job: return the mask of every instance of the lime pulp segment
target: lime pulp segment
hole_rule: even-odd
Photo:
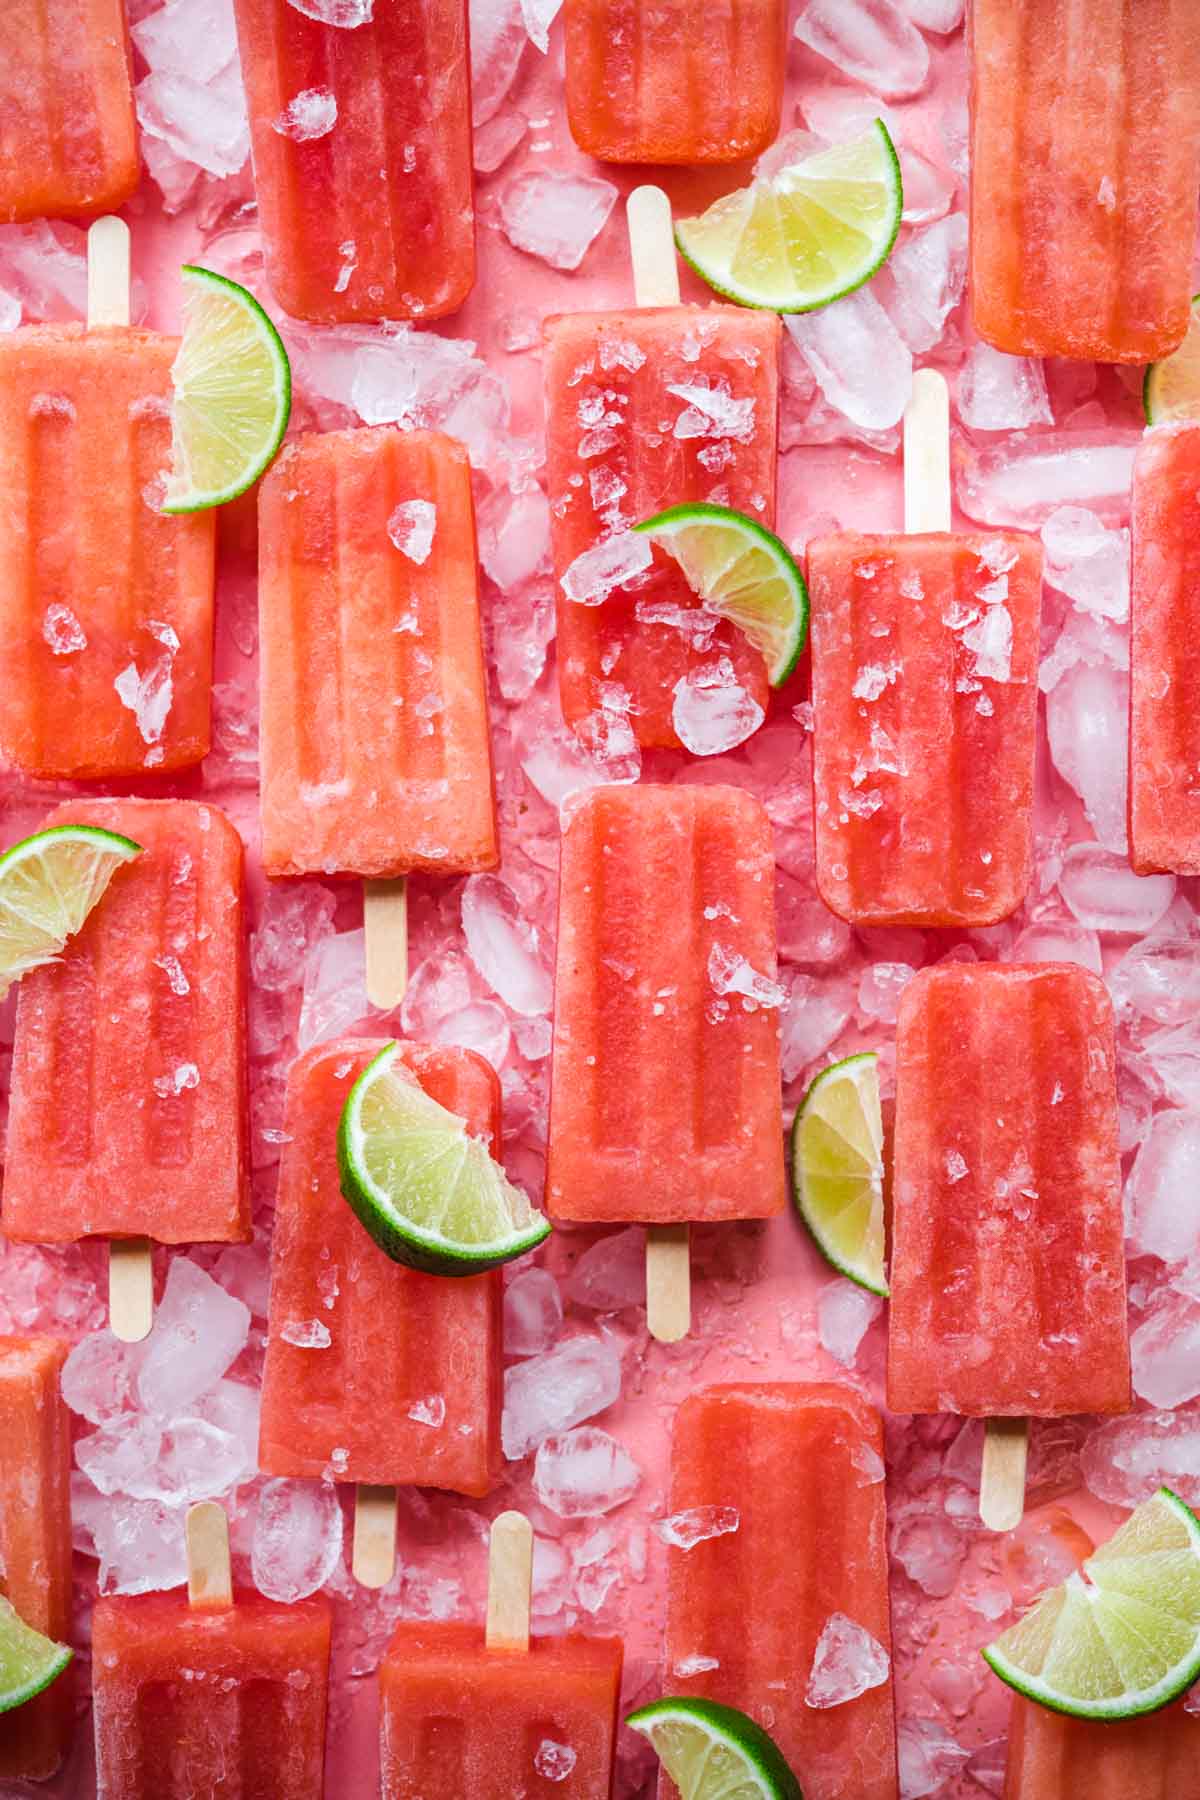
[[[800,1785],[771,1737],[740,1710],[714,1702],[691,1698],[666,1698],[632,1712],[625,1723],[649,1740],[684,1800],[803,1800]]]
[[[1143,385],[1143,401],[1146,420],[1149,425],[1200,420],[1200,294],[1193,297],[1189,326],[1183,342],[1172,354],[1147,367]]]
[[[886,1298],[883,1128],[876,1055],[866,1051],[830,1066],[815,1078],[796,1113],[792,1130],[792,1176],[796,1204],[818,1248],[835,1269],[865,1288]]]
[[[0,856],[0,999],[21,976],[60,955],[68,940],[79,931],[119,868],[141,854],[141,847],[129,839],[94,826],[66,825],[50,828],[20,842]]]
[[[48,1638],[25,1623],[7,1599],[0,1595],[0,1714],[22,1705],[42,1691],[65,1670],[74,1655],[71,1649]]]

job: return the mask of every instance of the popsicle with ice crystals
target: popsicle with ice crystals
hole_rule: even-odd
[[[969,286],[976,330],[997,348],[1015,354],[1143,364],[1166,355],[1181,343],[1188,325],[1197,187],[1200,183],[1200,42],[1192,0],[1140,0],[1134,9],[1117,0],[976,0],[972,10],[971,233]]]
[[[1004,919],[1020,905],[1030,880],[1042,554],[1038,540],[1001,532],[950,533],[945,383],[928,369],[917,376],[906,422],[906,535],[848,534],[814,540],[807,549],[812,621],[816,878],[821,897],[834,912],[858,925],[983,926]]]
[[[1024,1423],[1028,1416],[1125,1412],[1131,1400],[1112,1006],[1101,980],[1076,964],[944,964],[922,971],[903,993],[899,1015],[887,1405],[895,1412],[952,1412],[989,1419],[982,1515],[998,1527],[1019,1521],[1024,1482]],[[989,1497],[989,1458],[1005,1460],[1013,1487]],[[1015,1506],[1016,1517],[989,1512],[994,1498]]]
[[[661,218],[642,228],[636,196],[659,192],[641,188],[629,199],[638,310],[562,315],[546,320],[544,349],[548,477],[557,595],[559,689],[565,718],[582,740],[600,749],[618,743],[678,747],[687,741],[689,703],[695,690],[725,689],[753,723],[761,721],[769,693],[764,658],[735,626],[703,611],[672,558],[629,533],[632,526],[673,505],[703,500],[728,505],[771,527],[775,512],[780,323],[772,313],[725,306],[681,307],[668,207],[659,194]]]
[[[576,1633],[531,1639],[529,1628],[532,1534],[522,1514],[501,1514],[492,1525],[486,1628],[457,1623],[400,1622],[380,1671],[382,1800],[425,1800],[425,1796],[468,1794],[475,1800],[511,1800],[518,1795],[557,1795],[569,1800],[610,1800],[623,1647],[618,1639],[586,1637]]]
[[[892,1687],[882,1426],[878,1414],[857,1392],[834,1384],[780,1383],[709,1386],[685,1400],[675,1416],[668,1514],[655,1527],[668,1546],[665,1692],[701,1697],[738,1707],[768,1730],[812,1800],[898,1800]],[[674,1785],[663,1775],[659,1795],[676,1800]]]
[[[60,1392],[59,1377],[69,1346],[53,1337],[0,1337],[0,1591],[27,1625],[60,1643],[69,1636],[71,1617],[72,1551],[69,1500],[71,1436],[69,1416]],[[65,1754],[73,1719],[73,1685],[69,1673],[59,1676],[46,1690],[13,1710],[0,1713],[0,1780],[36,1780],[53,1775]]]
[[[771,1217],[784,1205],[777,984],[771,824],[757,799],[723,785],[644,785],[592,789],[564,825],[561,850],[547,1182],[547,1210],[563,1221],[648,1223],[648,1318],[654,1334],[674,1338],[687,1331],[687,1223]]]

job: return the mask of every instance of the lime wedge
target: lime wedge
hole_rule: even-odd
[[[1182,344],[1168,356],[1146,368],[1143,386],[1143,403],[1147,424],[1154,425],[1170,422],[1200,420],[1200,294],[1193,297],[1189,327]]]
[[[0,1596],[0,1714],[19,1706],[42,1691],[62,1673],[74,1656],[71,1649],[52,1640],[25,1624],[6,1597]]]
[[[772,1739],[745,1714],[727,1705],[695,1698],[665,1698],[634,1711],[626,1720],[627,1726],[647,1737],[684,1800],[804,1800],[800,1786]]]
[[[792,1127],[792,1173],[795,1202],[813,1238],[825,1258],[845,1276],[878,1295],[887,1297],[883,1187],[883,1131],[876,1055],[868,1051],[845,1059],[822,1071],[812,1083],[798,1109]]]
[[[889,132],[879,119],[859,138],[809,156],[716,201],[703,215],[676,222],[677,246],[690,265],[715,291],[741,304],[787,312],[816,310],[862,286],[881,266],[892,248],[900,224],[903,201],[900,166]]]
[[[287,427],[291,403],[291,372],[286,350],[271,320],[248,291],[218,274],[192,265],[181,269],[184,286],[184,334],[173,364],[172,467],[162,511],[184,513],[210,508],[237,497],[254,483],[273,460]]]
[[[755,520],[730,508],[704,503],[676,506],[634,526],[674,558],[706,610],[734,623],[765,656],[771,686],[780,686],[792,672],[806,641],[810,607],[804,576],[782,541]]]
[[[141,855],[141,845],[103,829],[79,825],[53,827],[21,841],[0,856],[0,1000],[25,973],[60,956],[68,939],[79,931],[108,886],[117,869]]]
[[[427,1095],[399,1061],[400,1045],[390,1042],[359,1077],[346,1100],[339,1125],[338,1150],[342,1192],[369,1233],[391,1259],[431,1273],[463,1277],[497,1266],[534,1248],[550,1234],[550,1223],[509,1180],[483,1144],[470,1136],[463,1121]]]
[[[1022,1619],[982,1652],[1000,1679],[1031,1699],[1070,1716],[1115,1721],[1155,1711],[1180,1696],[1200,1675],[1200,1520],[1166,1487],[1136,1509],[1118,1532],[1061,1585],[1044,1593]]]

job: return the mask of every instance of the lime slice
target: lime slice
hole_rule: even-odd
[[[1181,345],[1167,357],[1147,367],[1143,385],[1143,402],[1146,421],[1150,425],[1181,421],[1200,420],[1200,294],[1193,297],[1189,328]]]
[[[802,573],[782,541],[756,521],[730,508],[703,503],[676,506],[634,526],[675,559],[690,587],[701,599],[706,610],[734,623],[765,656],[771,686],[780,686],[792,672],[806,641],[809,611],[808,593]]]
[[[117,869],[141,855],[141,845],[103,829],[79,825],[53,827],[21,841],[0,856],[0,1000],[25,973],[60,956],[68,939],[79,931],[108,886]]]
[[[876,1054],[868,1052],[854,1055],[823,1070],[811,1084],[795,1116],[792,1128],[792,1175],[796,1205],[820,1251],[845,1276],[878,1295],[887,1297],[883,1187],[883,1132]]]
[[[71,1649],[52,1640],[25,1624],[6,1597],[0,1596],[0,1714],[19,1706],[42,1691],[63,1672],[74,1656]]]
[[[225,278],[196,266],[182,268],[184,287],[184,335],[173,364],[172,467],[162,511],[184,513],[210,508],[237,497],[260,477],[276,454],[288,423],[291,401],[291,372],[286,350],[272,322],[250,292]]]
[[[808,311],[824,306],[863,285],[887,259],[899,228],[903,201],[900,166],[889,132],[879,119],[859,139],[823,150],[718,200],[700,217],[678,220],[675,231],[678,247],[689,264],[717,292],[742,304],[786,312]]]
[[[745,1714],[727,1705],[695,1698],[663,1698],[628,1715],[627,1726],[647,1737],[684,1800],[804,1800],[800,1786],[772,1739]]]
[[[982,1652],[993,1670],[1010,1686],[1047,1707],[1073,1716],[1112,1721],[1152,1712],[1174,1700],[1200,1676],[1200,1520],[1166,1487],[1135,1510],[1123,1526],[1060,1586],[1046,1591],[1021,1620]]]
[[[342,1111],[337,1140],[342,1191],[367,1231],[392,1259],[432,1273],[467,1276],[502,1264],[536,1247],[550,1234],[550,1223],[508,1179],[482,1142],[470,1136],[463,1121],[428,1096],[399,1062],[400,1045],[390,1042],[355,1082]]]

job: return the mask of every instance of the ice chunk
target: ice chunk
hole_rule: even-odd
[[[615,590],[649,568],[653,559],[652,546],[647,538],[634,532],[623,532],[603,541],[577,556],[564,572],[560,583],[567,598],[579,604],[599,605]]]
[[[1171,1409],[1200,1395],[1200,1303],[1186,1294],[1161,1289],[1150,1311],[1130,1337],[1134,1393],[1159,1409]]]
[[[897,1519],[892,1530],[892,1553],[909,1578],[931,1597],[943,1598],[952,1593],[966,1554],[966,1541],[950,1521],[934,1512],[922,1510],[911,1512]]]
[[[170,63],[154,68],[135,86],[134,95],[138,119],[143,131],[164,142],[174,155],[220,177],[233,175],[243,167],[249,154],[249,128],[239,66],[236,56],[216,74],[202,80]],[[177,0],[183,10],[192,5],[192,0]]]
[[[1027,927],[1013,944],[1009,959],[1015,962],[1074,962],[1098,975],[1102,973],[1102,960],[1100,944],[1095,932],[1072,923],[1049,920],[1035,922]]]
[[[302,985],[305,963],[311,949],[333,935],[337,901],[330,891],[314,881],[269,884],[264,898],[258,926],[250,941],[250,967],[255,983],[268,992],[281,993]]]
[[[150,68],[186,75],[203,85],[221,74],[237,56],[237,39],[232,0],[168,0],[152,11],[144,4],[133,10],[147,15],[132,23],[131,36]]]
[[[726,439],[741,442],[751,442],[754,431],[755,400],[753,396],[735,398],[727,378],[712,379],[697,374],[690,381],[667,384],[666,391],[685,401],[685,408],[676,419],[673,428],[673,437],[683,440],[699,438]]]
[[[860,978],[858,990],[858,1005],[861,1013],[884,1024],[894,1024],[897,1018],[900,998],[905,988],[918,972],[906,962],[883,962],[869,964]]]
[[[108,1328],[85,1336],[74,1345],[64,1364],[61,1379],[62,1394],[69,1408],[94,1423],[101,1424],[115,1418],[133,1404],[136,1373],[143,1354],[142,1346],[121,1341]]]
[[[966,0],[899,0],[900,8],[911,21],[925,30],[946,36],[959,28],[963,20]]]
[[[146,745],[153,746],[159,743],[173,700],[173,655],[168,651],[143,672],[132,662],[114,678],[113,685],[123,705],[134,715],[139,733]]]
[[[103,1502],[84,1481],[72,1480],[72,1515],[78,1542],[99,1560],[99,1588],[102,1593],[137,1593],[177,1587],[187,1580],[186,1544],[179,1511],[156,1501],[139,1501],[118,1497]]]
[[[533,1487],[541,1502],[563,1518],[600,1516],[630,1499],[640,1483],[641,1471],[622,1445],[606,1431],[587,1426],[545,1438],[538,1448],[534,1464]]]
[[[957,395],[957,408],[962,421],[975,430],[994,431],[1019,429],[1038,424],[1053,424],[1053,414],[1049,402],[1041,361],[1007,354],[979,341],[971,347],[960,374]]]
[[[1166,1484],[1193,1508],[1200,1503],[1200,1414],[1194,1411],[1145,1413],[1112,1420],[1089,1434],[1082,1448],[1081,1464],[1085,1485],[1099,1500],[1122,1507],[1135,1507]]]
[[[550,515],[548,502],[541,488],[533,484],[514,495],[502,490],[490,496],[479,509],[478,526],[480,560],[489,578],[506,592],[520,587],[550,568]]]
[[[740,1512],[736,1507],[724,1505],[704,1505],[653,1521],[653,1529],[658,1537],[669,1546],[689,1551],[701,1543],[738,1531],[740,1527]]]
[[[1200,1260],[1200,1112],[1169,1110],[1158,1113],[1133,1167],[1129,1187],[1129,1246],[1132,1254],[1154,1255],[1170,1265]]]
[[[865,287],[816,312],[785,315],[785,325],[828,402],[858,426],[878,431],[899,424],[912,392],[912,354],[874,294]]]
[[[848,1280],[836,1279],[822,1289],[818,1302],[818,1329],[822,1346],[844,1367],[853,1367],[863,1337],[882,1309],[883,1302],[880,1298]]]
[[[948,316],[962,300],[967,270],[968,225],[964,213],[953,213],[916,232],[896,248],[873,285],[877,288],[893,324],[910,351],[922,353],[939,343]]]
[[[645,1303],[645,1238],[641,1227],[634,1226],[600,1238],[580,1255],[567,1280],[566,1293],[574,1304],[599,1312],[614,1312]]]
[[[1084,926],[1098,932],[1142,936],[1151,931],[1167,913],[1175,896],[1176,882],[1173,875],[1139,876],[1133,873],[1126,858],[1111,853],[1098,844],[1082,843],[1070,846],[1064,854],[1058,885],[1063,898],[1076,919]]]
[[[468,955],[484,980],[513,1011],[526,1015],[548,1014],[553,998],[552,975],[541,950],[537,928],[524,916],[512,890],[495,875],[474,875],[466,881],[461,900],[462,920]]]
[[[618,1352],[609,1340],[589,1333],[571,1338],[550,1351],[515,1365],[505,1375],[502,1438],[505,1456],[512,1461],[521,1459],[548,1437],[583,1423],[613,1404],[620,1394],[621,1366]]]
[[[311,141],[328,134],[336,123],[338,110],[335,96],[329,89],[315,87],[298,92],[272,123],[272,128],[279,134],[299,142]]]
[[[542,1738],[532,1760],[534,1768],[538,1775],[546,1780],[557,1783],[567,1780],[573,1771],[577,1761],[577,1752],[570,1746],[549,1738]]]
[[[340,1560],[343,1536],[343,1517],[335,1486],[329,1483],[275,1479],[266,1482],[259,1496],[251,1550],[251,1563],[255,1586],[269,1598],[288,1604],[313,1594],[330,1579]]]
[[[852,1014],[854,1002],[853,987],[839,975],[826,978],[796,970],[789,978],[790,996],[783,1013],[781,1043],[782,1074],[785,1082],[791,1082],[834,1044]]]
[[[137,1390],[142,1403],[150,1412],[166,1418],[176,1417],[224,1375],[246,1344],[251,1322],[250,1309],[223,1289],[188,1257],[176,1256],[171,1260],[165,1288],[137,1377]]]
[[[1070,597],[1080,611],[1121,622],[1129,617],[1130,581],[1130,533],[1128,529],[1108,529],[1100,518],[1084,508],[1067,506],[1056,509],[1043,524],[1041,533],[1045,552],[1045,574],[1048,584]]]
[[[514,110],[503,110],[475,129],[473,137],[473,161],[476,172],[480,174],[492,174],[506,161],[526,134],[528,122],[524,116]]]
[[[42,637],[56,656],[68,655],[86,649],[88,640],[80,622],[70,608],[59,602],[52,602],[43,614]]]
[[[254,1472],[256,1458],[236,1436],[199,1418],[176,1418],[168,1424],[141,1415],[125,1414],[75,1443],[76,1463],[100,1492],[180,1506],[223,1493]]]
[[[934,1721],[910,1716],[900,1722],[897,1735],[897,1748],[901,1800],[920,1800],[941,1793],[945,1782],[952,1778],[967,1760],[970,1753],[949,1736],[944,1727]]]
[[[549,50],[549,30],[561,8],[562,0],[521,0],[521,12],[530,41],[544,54]]]
[[[1114,428],[1101,431],[1036,431],[983,449],[962,445],[955,484],[958,503],[969,518],[985,524],[1038,530],[1059,507],[1085,506],[1107,523],[1120,524],[1128,509],[1134,457],[1141,433]]]
[[[816,1647],[805,1696],[806,1706],[823,1709],[838,1706],[887,1681],[890,1671],[890,1655],[873,1635],[842,1612],[833,1612],[826,1621]]]
[[[545,1269],[534,1267],[521,1270],[507,1285],[504,1292],[503,1331],[504,1350],[507,1355],[526,1357],[541,1354],[551,1348],[560,1334],[563,1315],[562,1298],[555,1278]]]
[[[507,97],[528,39],[519,0],[469,0],[473,122],[477,128],[492,119]]]
[[[313,945],[306,956],[303,968],[303,995],[298,1031],[298,1048],[302,1053],[317,1043],[343,1034],[369,1012],[370,1006],[366,990],[365,933],[362,928],[325,938]]]
[[[511,244],[556,268],[568,271],[579,268],[585,254],[607,222],[619,190],[607,180],[546,169],[528,169],[509,182],[499,198],[499,225]]]
[[[928,80],[930,54],[923,38],[892,0],[809,0],[795,26],[795,37],[854,80],[887,98],[905,98],[919,93]]]
[[[432,549],[436,529],[437,511],[435,504],[424,500],[416,499],[400,503],[389,516],[387,530],[391,543],[415,564],[422,565],[427,561]]]
[[[1127,850],[1126,798],[1127,794],[1129,676],[1120,670],[1080,665],[1068,671],[1047,698],[1047,725],[1051,755],[1057,771],[1083,801],[1085,812],[1101,845],[1121,854]]]
[[[698,665],[676,683],[673,692],[672,723],[682,745],[696,755],[707,756],[721,754],[746,741],[761,725],[765,716],[763,708],[738,682],[732,662],[728,657],[719,657],[715,661]]]
[[[289,4],[304,15],[321,23],[348,30],[354,29],[372,20],[375,0],[289,0]]]
[[[710,950],[707,968],[708,978],[713,991],[719,996],[734,994],[742,996],[746,1010],[781,1007],[787,999],[786,990],[768,976],[754,969],[747,959],[731,952],[715,941]]]

